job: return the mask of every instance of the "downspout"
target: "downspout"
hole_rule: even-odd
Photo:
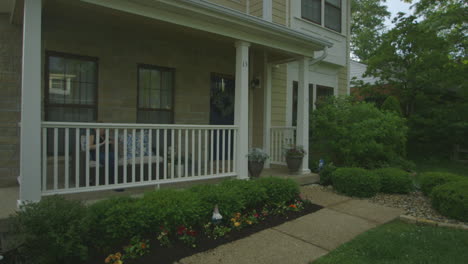
[[[315,65],[316,64],[324,60],[328,55],[328,46],[325,46],[323,50],[323,54],[317,58],[312,60],[311,62],[310,60],[309,66]]]

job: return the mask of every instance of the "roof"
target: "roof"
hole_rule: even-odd
[[[370,76],[365,77],[363,76],[367,69],[367,65],[353,60],[350,63],[350,78],[352,81],[355,76],[356,80],[361,80],[365,83],[375,84],[379,79],[374,77]]]

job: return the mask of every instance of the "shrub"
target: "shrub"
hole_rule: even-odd
[[[137,199],[128,197],[121,197],[117,198],[113,198],[100,201],[89,206],[89,218],[91,223],[90,234],[94,245],[101,247],[110,244],[108,243],[120,242],[130,237],[144,233],[147,230],[148,226],[143,219],[139,216],[139,211],[136,205]]]
[[[463,181],[455,182],[451,182],[441,185],[434,188],[431,194],[432,202],[433,207],[443,215],[456,219],[467,222],[468,220],[468,179]]]
[[[381,107],[382,110],[384,110],[396,113],[398,116],[402,116],[401,106],[399,100],[394,96],[388,96],[383,103]]]
[[[405,158],[406,153],[407,127],[403,118],[394,113],[386,111],[381,111],[372,104],[363,102],[353,102],[348,99],[333,99],[333,100],[314,111],[311,116],[312,148],[319,152],[328,153],[334,163],[340,166],[372,168],[377,168],[391,165]]]
[[[339,168],[333,172],[332,177],[333,186],[340,192],[350,196],[363,197],[371,197],[375,195],[380,189],[380,180],[378,176],[374,173],[365,169],[359,168]]]
[[[268,198],[265,186],[263,186],[257,181],[235,180],[227,180],[220,183],[221,187],[228,189],[235,193],[234,195],[237,197],[244,197],[245,207],[247,209],[255,209],[260,206],[264,203],[267,202]]]
[[[142,199],[137,199],[136,206],[138,209],[138,214],[143,222],[146,223],[144,225],[155,231],[159,230],[162,225],[167,229],[175,231],[177,227],[181,226],[200,225],[206,214],[203,210],[202,199],[195,193],[187,191],[170,189],[171,190],[162,190],[146,193]],[[213,210],[214,204],[211,209],[211,212]]]
[[[319,173],[320,177],[320,184],[323,185],[331,185],[332,183],[332,174],[337,168],[332,162],[326,164]]]
[[[202,215],[204,215],[204,219],[210,219],[215,205],[217,204],[221,215],[224,216],[224,220],[232,216],[232,215],[245,209],[245,197],[241,196],[237,190],[231,189],[227,186],[205,185],[199,185],[201,186],[196,186],[190,189],[193,192],[201,199],[202,205]]]
[[[19,211],[13,219],[15,230],[23,243],[20,249],[21,254],[28,259],[28,263],[80,263],[87,258],[88,253],[87,238],[89,226],[86,216],[87,212],[85,207],[78,201],[70,201],[58,196],[44,197],[40,202],[27,204]]]
[[[381,191],[385,193],[406,193],[410,192],[413,188],[413,184],[409,173],[403,170],[396,168],[382,168],[373,171],[380,177],[381,187]]]
[[[261,178],[256,180],[260,186],[264,187],[266,191],[267,199],[266,204],[275,205],[291,201],[299,196],[300,192],[299,187],[297,183],[291,179],[284,179],[272,177]]]
[[[446,183],[463,180],[465,178],[463,177],[455,174],[444,172],[427,172],[420,175],[420,182],[421,190],[422,190],[424,194],[429,195],[436,186],[442,185]]]

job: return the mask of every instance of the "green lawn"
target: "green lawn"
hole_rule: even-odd
[[[435,171],[448,172],[466,176],[468,177],[468,163],[465,163],[448,160],[430,159],[418,159],[414,161],[416,165],[416,171],[420,173],[430,171]]]
[[[369,231],[360,235],[351,241],[342,245],[327,255],[314,262],[314,264],[404,264],[421,264],[425,263],[429,264],[463,264],[468,263],[468,231],[455,229],[410,224],[399,221],[394,221]]]

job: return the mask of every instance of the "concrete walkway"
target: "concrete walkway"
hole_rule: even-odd
[[[385,207],[371,203],[365,200],[359,200],[325,191],[310,186],[302,187],[302,194],[314,203],[325,207],[314,213],[302,217],[273,228],[268,229],[239,240],[221,246],[209,251],[201,253],[182,259],[178,264],[212,264],[216,263],[231,264],[245,263],[260,264],[305,264],[315,260],[331,251],[340,245],[352,239],[356,236],[370,229],[394,219],[404,212],[403,210]]]

